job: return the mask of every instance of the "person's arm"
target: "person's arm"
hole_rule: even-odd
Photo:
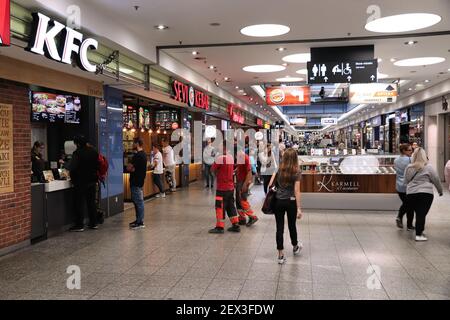
[[[300,219],[304,216],[303,215],[301,207],[301,184],[300,180],[297,180],[295,183],[295,195],[297,207],[297,218]]]
[[[276,175],[276,173],[273,173],[273,174],[270,181],[268,185],[268,188],[271,188],[274,182]]]
[[[79,159],[78,152],[74,152],[72,158],[71,162],[70,160],[69,171],[71,175],[77,171],[79,167]]]
[[[411,167],[407,166],[404,173],[404,182],[406,186],[412,179],[414,175],[414,171]]]
[[[448,161],[445,167],[444,172],[445,176],[445,180],[448,186],[450,183],[450,161]]]
[[[153,160],[153,167],[156,168],[159,163],[160,159],[159,159],[158,155],[155,155],[154,159]]]
[[[432,182],[438,191],[440,197],[441,196],[443,195],[443,190],[441,182],[439,177],[436,171],[431,167],[429,167],[430,175],[431,182]]]

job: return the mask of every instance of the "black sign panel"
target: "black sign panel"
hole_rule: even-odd
[[[330,62],[310,62],[307,64],[308,72],[308,84],[334,83],[373,83],[377,82],[377,70],[378,64],[377,60],[362,60],[360,61]]]
[[[335,61],[336,57],[340,57],[338,58],[345,61],[350,61],[369,60],[374,59],[374,45],[365,45],[361,46],[327,47],[311,48],[311,62],[330,61]]]

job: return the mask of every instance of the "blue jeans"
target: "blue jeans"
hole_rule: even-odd
[[[144,222],[144,204],[143,189],[139,187],[135,186],[131,186],[131,197],[135,207],[136,213],[136,223],[139,224],[143,224]]]

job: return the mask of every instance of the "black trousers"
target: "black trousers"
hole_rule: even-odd
[[[416,226],[415,224],[416,231],[416,235],[422,235],[425,228],[426,217],[432,204],[434,197],[432,194],[426,193],[417,193],[415,194],[409,194],[407,197],[408,204],[414,211],[416,215]]]
[[[265,194],[267,194],[268,190],[268,186],[272,177],[272,175],[262,175],[263,179],[263,185]]]
[[[398,218],[402,220],[403,220],[404,215],[406,214],[407,218],[407,227],[411,227],[413,226],[414,212],[413,208],[410,206],[408,206],[407,196],[406,193],[402,193],[398,192],[398,194],[402,202],[402,204],[400,208],[399,209]]]
[[[274,211],[276,220],[276,234],[277,250],[284,250],[284,233],[285,215],[287,212],[288,227],[292,245],[295,247],[298,243],[297,236],[296,219],[297,221],[297,206],[295,200],[281,200],[277,199],[276,202]]]
[[[154,183],[158,188],[161,194],[162,192],[163,194],[164,190],[162,179],[162,174],[154,174],[153,172],[153,179]]]
[[[96,183],[92,183],[94,184],[74,186],[74,197],[75,219],[75,223],[77,227],[84,227],[85,208],[87,207],[88,214],[89,218],[89,225],[97,225],[97,218],[96,195]]]

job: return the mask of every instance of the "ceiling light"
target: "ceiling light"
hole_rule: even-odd
[[[282,66],[287,67],[288,65],[288,63],[282,63]]]
[[[408,14],[404,14],[389,16],[377,19],[374,20],[366,24],[365,29],[372,32],[389,33],[405,32],[410,31],[422,29],[429,27],[438,23],[441,21],[441,17],[437,15],[433,14],[425,13],[410,13]]]
[[[416,44],[419,42],[415,41],[410,41],[406,42],[403,44],[407,45],[411,46]]]
[[[229,81],[231,79],[228,77],[224,77],[224,81]]]
[[[124,68],[120,67],[119,70],[121,72],[127,74],[132,74],[134,71],[130,69],[126,68]]]
[[[391,58],[390,61],[391,62],[396,62],[396,59],[395,58]]]
[[[423,82],[428,83],[430,82],[430,80],[426,80]]]
[[[164,30],[169,28],[169,27],[161,24],[154,27],[159,30]]]
[[[280,47],[276,49],[277,51],[282,52],[286,50],[287,50],[287,49],[283,47]]]
[[[307,75],[308,74],[308,70],[306,69],[299,69],[301,70],[297,70],[296,73],[299,74]]]
[[[197,55],[200,53],[198,51],[194,51],[193,50],[192,55]]]
[[[235,89],[239,89],[239,86],[235,86]]]
[[[279,65],[254,65],[250,66],[247,66],[242,69],[247,72],[262,73],[277,72],[282,71],[286,69],[286,67]]]
[[[417,82],[416,87],[424,87],[424,84],[418,83]]]
[[[311,59],[311,54],[309,53],[301,53],[297,54],[294,54],[283,57],[282,60],[289,63],[305,63],[310,61]]]
[[[281,82],[295,82],[302,81],[305,79],[298,77],[292,77],[286,76],[288,77],[281,78],[277,78],[276,81]]]
[[[378,58],[377,62],[378,60],[378,63],[381,63],[383,61],[382,58]]]
[[[448,70],[450,73],[450,68]]]
[[[381,73],[377,73],[377,78],[380,79],[384,79],[389,78],[389,75]]]
[[[212,65],[211,64],[208,68],[212,70],[213,69],[216,67]]]
[[[408,88],[408,91],[412,91],[413,89],[412,88]]]
[[[240,30],[241,33],[247,36],[258,37],[269,37],[282,35],[288,33],[290,30],[290,28],[286,26],[282,25],[274,24],[260,24],[258,25],[254,25],[248,26]]]
[[[405,59],[394,62],[394,65],[403,67],[418,66],[437,64],[445,61],[445,58],[439,57],[422,57],[418,58]]]

